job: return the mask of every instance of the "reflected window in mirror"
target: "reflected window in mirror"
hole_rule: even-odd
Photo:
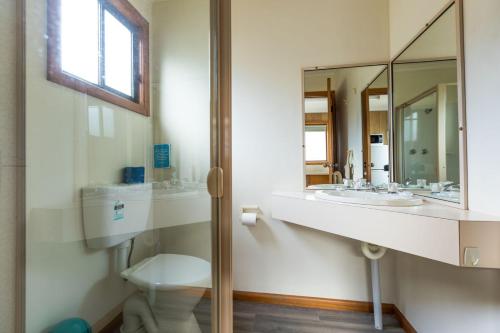
[[[314,162],[325,163],[327,160],[327,125],[305,125],[305,154],[306,162]]]

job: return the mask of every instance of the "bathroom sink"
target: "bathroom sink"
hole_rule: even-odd
[[[307,190],[333,190],[344,189],[345,186],[342,184],[319,184],[315,185],[311,185],[307,187]]]
[[[417,206],[423,204],[423,200],[419,198],[414,197],[411,192],[401,192],[397,193],[377,192],[349,191],[317,191],[314,196],[319,199],[332,201],[346,203],[379,206],[394,206],[398,207],[405,206]]]

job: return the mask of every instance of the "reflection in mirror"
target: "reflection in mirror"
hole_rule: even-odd
[[[387,186],[389,174],[388,89],[387,65],[372,65],[368,66],[314,70],[307,70],[304,74],[304,129],[305,155],[306,186],[313,189],[338,188],[345,184],[349,187],[355,187],[369,189],[373,186]]]
[[[389,147],[388,112],[388,90],[387,69],[385,68],[378,76],[362,93],[363,147],[363,176],[375,186],[382,186],[387,184],[389,180]]]
[[[394,145],[394,171],[395,181],[418,194],[458,203],[461,199],[461,189],[459,113],[457,62],[457,41],[455,4],[453,4],[392,63],[393,77],[393,123]]]

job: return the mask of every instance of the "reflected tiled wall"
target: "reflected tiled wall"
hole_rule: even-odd
[[[14,332],[15,316],[15,263],[16,259],[15,244],[16,212],[16,176],[18,171],[22,172],[23,161],[18,155],[16,148],[16,137],[17,133],[16,122],[17,115],[16,110],[16,79],[15,75],[16,63],[16,2],[11,0],[0,0],[0,44],[2,48],[0,52],[0,282],[0,332]]]

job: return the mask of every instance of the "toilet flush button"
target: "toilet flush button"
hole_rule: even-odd
[[[464,266],[469,266],[473,267],[478,265],[480,261],[480,253],[479,248],[473,247],[467,247],[466,249],[465,247],[464,260]]]

